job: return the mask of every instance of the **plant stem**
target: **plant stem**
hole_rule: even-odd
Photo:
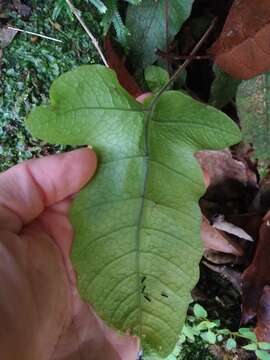
[[[185,60],[183,64],[182,63],[174,74],[164,86],[162,87],[154,98],[150,106],[150,107],[152,111],[155,107],[161,96],[166,89],[170,87],[187,66],[189,65],[192,60],[193,56],[195,55],[202,45],[210,33],[213,29],[216,23],[217,19],[218,18],[214,18],[209,27],[202,37],[193,49],[189,55],[189,57]]]
[[[66,2],[77,19],[88,35],[90,37],[91,41],[98,52],[103,62],[106,67],[110,67],[109,66],[105,57],[102,51],[96,38],[95,37],[89,29],[82,18],[78,9],[76,9],[70,0],[66,0]]]

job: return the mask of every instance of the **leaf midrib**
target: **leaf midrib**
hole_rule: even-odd
[[[72,109],[70,109],[64,112],[58,112],[59,115],[64,115],[75,112],[79,111],[90,110],[109,111],[135,112],[149,112],[149,110],[148,109],[144,109],[138,108],[140,109],[128,108],[123,108],[109,107],[105,107],[87,106],[83,106],[83,107]],[[56,109],[53,110],[56,111]]]
[[[141,198],[141,205],[139,211],[137,226],[136,237],[136,261],[137,283],[137,287],[138,309],[138,323],[139,333],[138,335],[141,339],[142,321],[142,305],[140,287],[141,282],[140,259],[140,235],[145,203],[147,187],[148,182],[149,170],[149,127],[151,118],[153,114],[154,108],[150,106],[150,111],[145,117],[144,140],[144,162],[145,166],[144,173],[144,179]]]

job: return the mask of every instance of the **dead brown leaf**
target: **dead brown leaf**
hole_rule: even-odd
[[[28,6],[24,4],[22,4],[20,0],[13,0],[13,6],[18,13],[23,17],[26,18],[30,16],[31,14],[31,8]]]
[[[225,233],[214,228],[204,216],[201,227],[201,239],[202,239],[205,251],[212,250],[221,252],[231,254],[238,256],[243,256],[243,250],[236,241],[232,239]]]
[[[257,322],[255,330],[256,335],[258,340],[264,342],[270,342],[270,286],[265,286],[263,290],[263,293],[259,303],[259,305],[257,313]]]
[[[269,0],[235,0],[227,18],[222,32],[219,38],[212,47],[209,52],[215,56],[215,62],[226,72],[236,79],[248,79],[267,71],[270,70],[270,44],[269,40],[270,34],[270,11]]]
[[[233,224],[242,229],[248,234],[256,241],[258,239],[259,235],[259,231],[262,221],[262,217],[264,217],[260,214],[254,213],[247,213],[245,214],[236,214],[228,215],[227,214],[226,219]]]
[[[269,221],[270,217],[267,213],[260,228],[259,238],[256,249],[254,257],[252,262],[244,272],[242,278],[243,299],[242,306],[242,323],[244,324],[256,316],[257,312],[258,305],[263,292],[264,287],[270,284],[270,272],[269,268],[270,260],[270,230]]]
[[[224,216],[220,215],[220,216],[215,217],[213,221],[213,227],[219,230],[223,231],[227,233],[238,237],[239,238],[249,241],[253,242],[254,240],[252,237],[241,228],[225,220]]]
[[[236,180],[245,185],[249,182],[257,183],[257,179],[255,174],[249,170],[247,164],[243,161],[237,160],[233,158],[231,153],[228,149],[223,151],[200,151],[195,154],[196,158],[201,166],[204,176],[206,186],[212,185],[213,186],[219,183],[223,182],[227,179],[232,179]]]
[[[10,44],[17,33],[17,31],[12,29],[8,28],[8,26],[6,26],[0,30],[0,48],[2,49],[6,47]]]
[[[225,253],[212,250],[205,250],[203,255],[206,260],[212,263],[217,265],[234,264],[237,262],[237,259],[235,255],[229,253]]]

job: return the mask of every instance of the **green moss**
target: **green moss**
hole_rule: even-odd
[[[0,171],[4,170],[21,161],[29,158],[59,151],[66,148],[58,146],[51,146],[32,139],[26,130],[24,124],[25,117],[33,106],[47,101],[49,88],[53,80],[62,73],[82,64],[101,62],[87,35],[78,23],[64,12],[59,15],[55,24],[52,19],[54,7],[54,1],[49,0],[45,5],[40,5],[40,1],[30,1],[29,5],[34,9],[32,16],[28,21],[23,21],[16,12],[10,14],[12,24],[17,27],[31,31],[44,34],[62,40],[63,44],[47,40],[33,38],[27,34],[18,33],[13,41],[4,51],[1,68],[0,111]],[[101,32],[98,23],[89,12],[84,12],[84,18],[91,30],[99,36]]]

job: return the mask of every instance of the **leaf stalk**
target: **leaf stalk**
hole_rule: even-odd
[[[212,21],[210,25],[204,34],[196,45],[191,52],[188,58],[179,67],[166,84],[164,84],[154,98],[150,105],[151,112],[152,111],[153,111],[161,96],[174,82],[178,77],[186,68],[190,63],[193,60],[194,56],[201,47],[213,29],[217,21],[217,17],[212,20]]]
[[[70,0],[66,0],[66,2],[77,19],[86,32],[89,37],[90,37],[91,41],[98,52],[103,62],[106,67],[110,67],[109,66],[105,57],[101,49],[97,40],[85,23],[80,14],[80,11],[76,8],[75,7]]]

